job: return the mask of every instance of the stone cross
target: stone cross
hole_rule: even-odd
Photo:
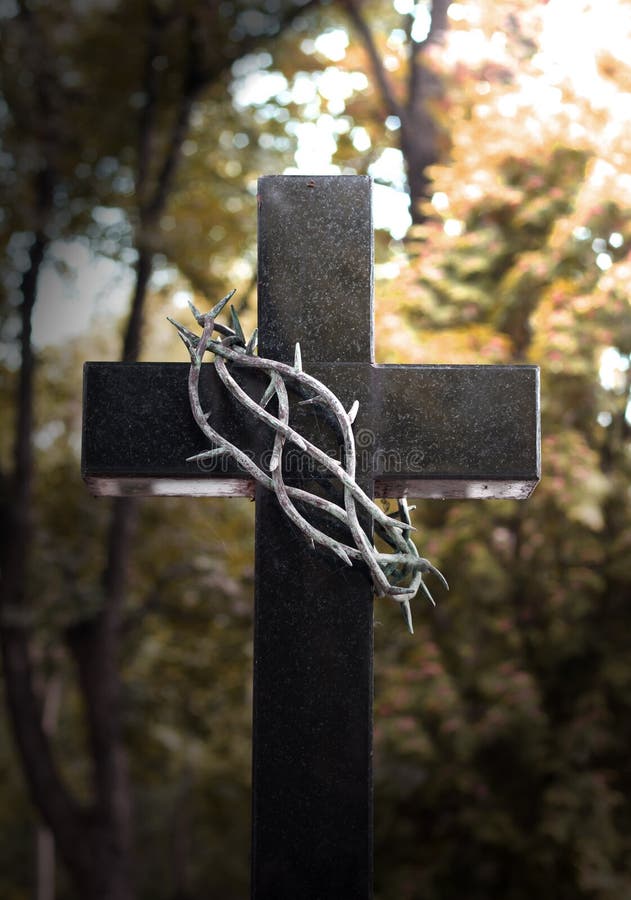
[[[256,497],[253,767],[252,898],[262,900],[368,900],[372,890],[372,585],[362,566],[347,567],[334,556],[315,551],[282,515],[274,496],[250,482],[233,462],[224,460],[205,470],[185,459],[208,448],[191,415],[187,393],[188,364],[127,364],[85,363],[82,476],[96,495],[232,495]],[[373,258],[370,178],[362,176],[268,176],[259,181],[259,355],[292,363],[295,343],[300,341],[304,369],[333,389],[347,409],[358,399],[359,409],[355,423],[359,480],[366,492],[382,497],[527,498],[539,479],[538,369],[531,366],[376,365],[373,353]],[[204,409],[212,409],[212,426],[257,458],[271,445],[272,435],[262,437],[260,425],[234,406],[210,363],[202,366],[201,393]],[[319,431],[316,405],[301,413]]]

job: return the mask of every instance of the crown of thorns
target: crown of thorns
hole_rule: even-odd
[[[428,560],[420,556],[412,539],[411,508],[404,497],[398,500],[398,519],[389,516],[368,497],[355,480],[356,456],[352,425],[360,405],[355,400],[348,413],[333,391],[303,370],[299,343],[295,346],[294,366],[256,355],[257,331],[246,341],[236,310],[231,306],[231,328],[215,321],[234,293],[233,289],[205,315],[189,304],[202,332],[199,336],[169,317],[187,348],[191,358],[188,382],[190,405],[195,422],[214,447],[187,459],[197,462],[228,454],[258,483],[274,492],[284,513],[312,545],[324,547],[350,566],[357,560],[364,560],[377,594],[390,597],[399,603],[409,630],[413,633],[410,602],[420,590],[435,605],[422,575],[432,572],[448,588],[445,578]],[[268,471],[260,467],[243,451],[212,428],[210,414],[202,409],[199,392],[201,362],[206,352],[213,354],[216,372],[229,394],[275,433]],[[318,404],[334,417],[343,442],[343,465],[337,462],[291,427],[288,385],[301,391],[304,403]],[[307,490],[286,484],[283,478],[283,453],[286,442],[295,445],[339,481],[343,490],[343,506]],[[346,526],[353,544],[343,542],[315,527],[296,507],[296,502],[324,513]],[[268,383],[260,399],[253,399],[235,379],[232,369],[251,368],[266,373]],[[358,507],[371,517],[375,531],[393,551],[385,553],[379,551],[367,536],[358,519]],[[266,409],[275,396],[277,403],[277,415]]]

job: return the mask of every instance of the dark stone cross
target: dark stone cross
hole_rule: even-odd
[[[85,364],[82,475],[95,495],[168,494],[256,496],[256,544],[254,666],[252,897],[260,900],[366,900],[372,895],[372,584],[361,566],[348,567],[331,555],[315,551],[283,516],[273,495],[257,487],[231,462],[206,470],[184,460],[208,448],[191,415],[187,393],[188,364]],[[304,368],[332,389],[348,410],[356,398],[360,404],[355,424],[359,478],[365,490],[384,497],[527,498],[539,479],[538,369],[532,366],[376,365],[373,356],[371,183],[366,176],[270,176],[259,180],[259,355],[292,363],[295,343],[300,341]],[[212,426],[257,458],[272,441],[262,439],[260,425],[229,399],[211,364],[202,365],[201,394],[204,409],[212,409]],[[301,414],[319,432],[316,406]]]

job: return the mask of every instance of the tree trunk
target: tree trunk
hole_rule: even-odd
[[[21,332],[21,365],[17,393],[13,473],[6,479],[1,513],[3,535],[0,574],[0,639],[7,706],[14,735],[33,803],[40,811],[48,827],[53,830],[62,853],[70,859],[81,836],[79,807],[64,788],[51,753],[35,688],[30,652],[28,623],[29,603],[28,580],[32,533],[33,455],[32,451],[34,356],[31,343],[32,314],[36,298],[38,277],[48,244],[44,230],[37,230],[29,252],[29,265],[22,279]]]
[[[47,826],[38,825],[36,835],[36,900],[55,900],[55,881],[56,859],[55,843],[53,834]]]
[[[122,362],[132,362],[137,360],[140,352],[142,337],[142,327],[143,315],[149,280],[152,272],[152,252],[143,241],[138,247],[138,258],[136,264],[136,278],[129,317],[127,323],[123,345]]]
[[[427,98],[424,91],[422,98],[417,98],[413,109],[404,116],[401,122],[400,148],[403,155],[410,198],[410,212],[413,224],[420,224],[428,217],[423,210],[423,204],[431,198],[431,180],[427,172],[428,168],[437,163],[439,157],[438,153],[439,131],[427,106]],[[424,69],[423,80],[428,88],[430,82],[438,80],[433,74]]]
[[[54,836],[51,830],[46,825],[38,824],[36,834],[36,900],[55,900],[56,850]],[[59,674],[54,674],[46,685],[44,691],[42,717],[42,728],[47,736],[52,735],[56,729],[62,692],[62,683]]]
[[[448,26],[447,11],[451,0],[433,0],[431,11],[431,24],[429,32],[424,41],[414,44],[410,56],[410,63],[408,95],[401,121],[401,150],[404,157],[410,195],[412,220],[415,224],[423,221],[426,217],[422,210],[423,203],[431,197],[431,180],[428,174],[429,167],[436,164],[441,157],[447,137],[437,123],[431,105],[441,97],[443,89],[441,80],[425,63],[424,57],[431,46],[441,41]]]
[[[189,812],[192,783],[191,772],[186,768],[180,777],[172,817],[172,860],[174,891],[172,900],[191,900],[192,896],[190,889],[190,837],[191,825]]]
[[[103,578],[105,601],[101,615],[85,628],[88,637],[77,656],[93,755],[95,799],[90,809],[81,808],[64,786],[56,767],[36,690],[30,648],[29,614],[29,566],[32,536],[33,454],[32,450],[34,357],[31,341],[32,315],[36,300],[38,279],[48,242],[44,232],[36,232],[29,254],[29,266],[22,280],[22,322],[21,345],[22,364],[18,381],[13,474],[3,479],[0,599],[0,641],[8,712],[32,801],[42,816],[69,871],[81,900],[133,900],[131,881],[130,788],[120,723],[120,682],[117,669],[120,615],[129,558],[129,543],[134,520],[132,505],[121,500],[114,510],[108,541],[108,563]]]
[[[422,208],[424,202],[431,197],[431,180],[427,173],[428,168],[438,162],[448,138],[437,125],[431,103],[440,96],[442,88],[440,79],[424,63],[423,57],[430,46],[440,41],[448,26],[447,12],[450,0],[433,0],[431,12],[431,25],[427,37],[421,42],[414,41],[411,36],[411,19],[409,19],[408,38],[410,47],[407,92],[405,97],[400,97],[385,66],[360,0],[337,0],[349,16],[364,46],[370,62],[376,87],[380,95],[387,114],[397,116],[401,122],[400,147],[404,160],[410,198],[410,207],[413,223],[418,224],[426,218]]]

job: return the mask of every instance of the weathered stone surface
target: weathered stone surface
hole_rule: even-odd
[[[363,567],[347,568],[323,552],[314,551],[282,514],[274,497],[263,489],[256,489],[256,592],[254,674],[252,896],[258,900],[339,900],[368,900],[372,891],[372,589]]]
[[[272,176],[259,179],[259,267],[258,274],[259,308],[265,311],[264,327],[259,336],[259,355],[287,362],[292,362],[296,340],[300,342],[304,360],[327,362],[369,362],[373,360],[372,275],[373,236],[371,204],[371,179],[366,176],[332,176],[328,177]]]
[[[348,408],[357,397],[360,405],[355,427],[359,467],[375,480],[376,496],[445,497],[524,497],[530,494],[539,479],[538,370],[530,366],[378,366],[367,363],[312,363],[303,356],[305,368],[335,391]],[[252,495],[253,486],[229,458],[222,457],[204,467],[185,459],[209,447],[190,414],[187,392],[188,364],[127,364],[87,363],[85,369],[83,452],[83,473],[94,493],[168,492],[219,495],[230,493]],[[271,447],[272,436],[226,394],[210,363],[202,366],[201,393],[205,409],[212,410],[214,427],[257,459]],[[332,455],[337,453],[336,435],[326,428],[315,407],[295,410],[295,425]],[[243,383],[253,395],[264,390],[265,381],[243,372]],[[288,448],[290,465],[300,455]]]

